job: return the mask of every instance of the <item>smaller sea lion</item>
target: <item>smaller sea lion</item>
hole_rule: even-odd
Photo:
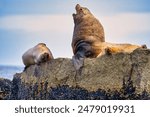
[[[50,61],[48,60],[54,59],[52,54],[50,50],[46,45],[47,44],[41,43],[38,44],[32,48],[31,48],[24,53],[22,57],[22,60],[25,66],[25,69],[31,65],[35,64],[39,64],[43,62]]]

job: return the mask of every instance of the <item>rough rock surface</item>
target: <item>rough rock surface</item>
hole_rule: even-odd
[[[0,78],[0,100],[4,99],[2,100],[7,99],[8,99],[10,95],[11,87],[11,81],[7,79]]]
[[[10,99],[150,99],[150,49],[136,49],[133,53],[129,54],[125,53],[121,53],[110,55],[105,55],[99,58],[91,59],[84,59],[84,66],[82,69],[81,73],[76,72],[71,59],[65,58],[60,58],[38,65],[33,65],[28,68],[23,72],[18,74],[15,74],[12,83],[12,89]]]

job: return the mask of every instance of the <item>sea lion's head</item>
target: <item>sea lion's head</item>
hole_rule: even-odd
[[[47,54],[46,52],[40,55],[39,63],[40,62],[45,62],[49,60],[50,60],[50,56],[48,52]]]
[[[36,56],[35,56],[37,60],[36,59],[37,63],[40,63],[48,61],[54,58],[53,57],[53,56],[51,52],[48,47],[47,47],[45,43],[40,43],[38,44],[34,47],[35,51],[34,55],[36,52]]]
[[[89,9],[85,7],[83,7],[78,4],[75,6],[76,14],[74,12],[73,15],[74,19],[79,18],[81,18],[85,16],[90,14],[91,15],[92,15]]]

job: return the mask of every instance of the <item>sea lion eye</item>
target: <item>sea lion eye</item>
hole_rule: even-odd
[[[80,8],[80,11],[82,11],[82,8]]]

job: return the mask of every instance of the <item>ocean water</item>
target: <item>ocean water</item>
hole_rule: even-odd
[[[6,78],[12,80],[13,78],[13,76],[15,73],[19,73],[23,71],[24,67],[18,66],[10,66],[0,65],[0,78]]]

